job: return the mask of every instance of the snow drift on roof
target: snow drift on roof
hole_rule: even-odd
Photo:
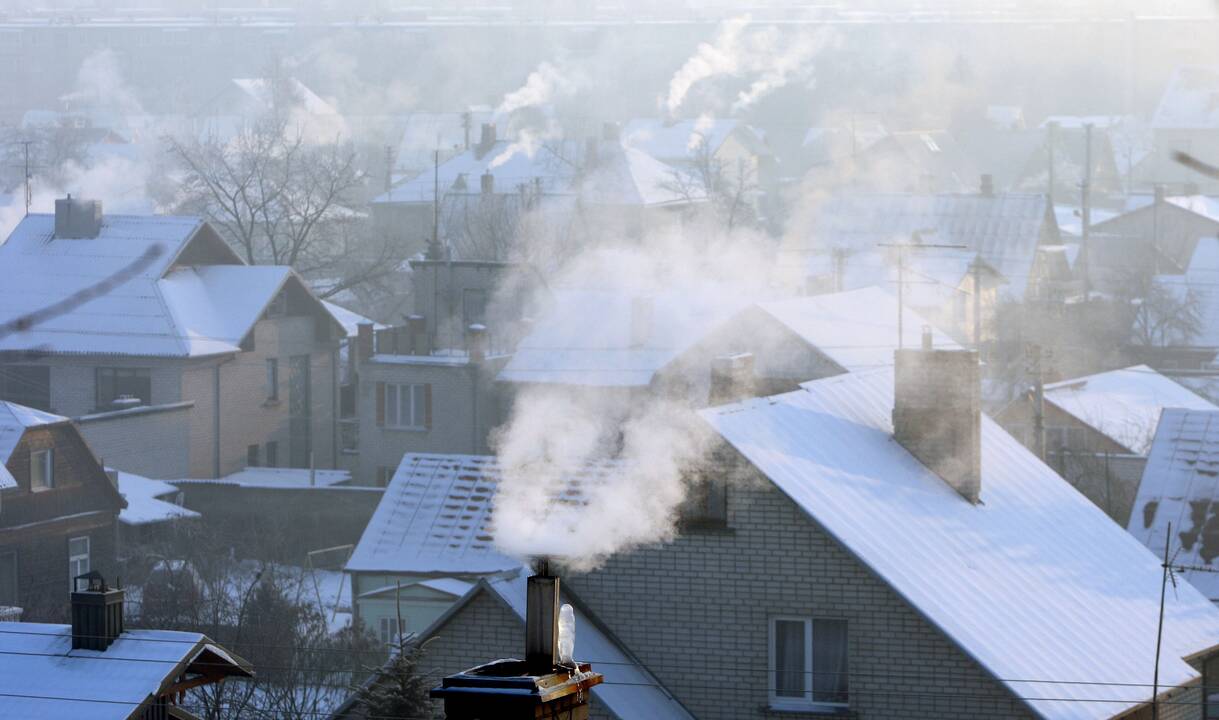
[[[892,439],[893,372],[847,374],[807,383],[799,391],[703,411],[704,418],[815,522],[1043,718],[1108,718],[1146,701],[1153,670],[1162,570],[1155,556],[990,419],[982,417],[982,504],[972,506]],[[1167,595],[1160,679],[1166,688],[1198,680],[1199,674],[1183,659],[1219,644],[1219,611],[1190,586]],[[1088,682],[1109,682],[1102,693]]]
[[[1171,407],[1204,410],[1219,410],[1216,406],[1144,364],[1130,367],[1046,385],[1044,389],[1045,400],[1089,426],[1135,454],[1146,454],[1150,447],[1162,409]]]
[[[119,512],[119,521],[125,525],[136,526],[184,519],[202,517],[199,513],[159,498],[164,496],[177,494],[179,490],[175,485],[159,480],[151,479],[125,472],[118,472],[118,489],[128,506]]]

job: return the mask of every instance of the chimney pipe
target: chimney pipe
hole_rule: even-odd
[[[481,192],[485,195],[491,195],[494,191],[494,176],[489,171],[485,171],[480,178],[480,184]]]
[[[372,323],[360,322],[357,326],[357,342],[358,362],[366,362],[372,357],[374,349],[374,343],[373,339],[374,327]]]
[[[754,380],[754,356],[750,353],[720,356],[712,359],[709,396],[708,400],[710,405],[719,405],[738,401],[752,395]]]
[[[486,357],[486,326],[478,323],[473,323],[468,326],[467,331],[466,343],[470,362],[475,364],[482,363]]]
[[[985,197],[994,197],[994,188],[993,175],[991,174],[987,173],[981,175],[980,190],[981,195]]]
[[[558,661],[558,627],[560,604],[560,579],[550,574],[548,557],[537,560],[535,574],[527,579],[526,632],[526,673],[538,676],[552,673]]]
[[[71,595],[71,624],[73,649],[83,649],[104,651],[123,633],[123,608],[124,592],[120,589],[108,588],[100,572],[92,571],[73,578],[73,591]],[[84,589],[79,589],[82,579],[85,583]]]
[[[78,239],[95,238],[99,235],[102,222],[102,209],[100,201],[77,199],[68,194],[66,198],[55,199],[55,210],[54,237],[58,239]]]
[[[892,416],[895,439],[929,469],[933,471],[967,500],[975,505],[980,501],[981,475],[980,425],[981,421],[980,367],[976,351],[932,349],[930,328],[924,327],[921,349],[898,349],[895,354],[895,389]]]

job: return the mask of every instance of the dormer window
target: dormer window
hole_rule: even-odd
[[[39,490],[54,488],[54,466],[52,449],[30,451],[30,484],[32,490]]]

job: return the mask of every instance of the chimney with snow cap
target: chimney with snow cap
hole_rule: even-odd
[[[900,349],[896,351],[895,390],[892,416],[895,440],[972,504],[980,503],[981,483],[981,459],[980,436],[981,414],[980,367],[976,351],[933,348],[931,328],[924,326],[922,345],[919,349]]]

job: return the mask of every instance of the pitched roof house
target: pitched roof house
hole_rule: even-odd
[[[1219,410],[1169,408],[1163,411],[1127,526],[1127,530],[1159,557],[1163,557],[1167,541],[1169,557],[1189,583],[1213,602],[1219,602],[1219,524],[1217,517],[1219,493]]]
[[[0,248],[0,322],[8,322],[87,291],[129,267],[133,275],[78,305],[0,339],[0,350],[9,355],[0,371],[0,396],[76,418],[93,447],[114,466],[150,477],[214,476],[261,462],[307,466],[311,452],[319,466],[333,462],[336,430],[330,416],[335,354],[344,329],[290,267],[246,265],[205,221],[192,217],[102,215],[99,203],[70,199],[57,201],[56,214],[28,214]],[[307,390],[313,402],[300,403]]]
[[[54,621],[66,616],[66,592],[72,577],[96,568],[110,571],[116,567],[116,518],[127,505],[71,419],[0,400],[0,606],[22,607],[25,618]]]

